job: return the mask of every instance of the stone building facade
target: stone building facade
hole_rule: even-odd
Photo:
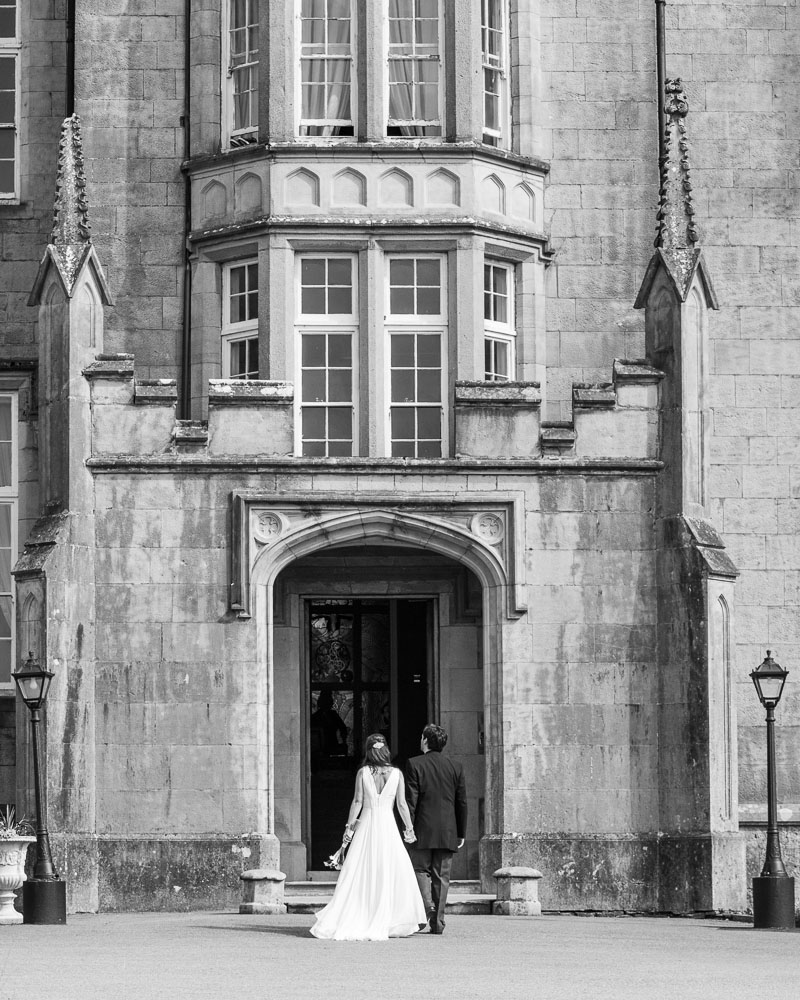
[[[0,0],[0,298],[0,556],[0,801],[30,808],[30,759],[24,710],[14,707],[10,670],[31,652],[54,670],[45,741],[50,830],[74,910],[177,908],[233,904],[243,868],[279,867],[293,880],[316,868],[339,836],[364,735],[380,729],[402,762],[428,718],[442,722],[467,773],[471,820],[456,874],[490,885],[501,863],[540,868],[545,909],[741,912],[762,851],[765,791],[762,715],[747,675],[769,648],[792,671],[779,711],[779,780],[787,864],[800,859],[800,700],[793,664],[800,652],[797,413],[800,403],[797,74],[800,16],[794,3],[666,3],[666,84],[658,102],[656,5],[649,0],[103,0]]]

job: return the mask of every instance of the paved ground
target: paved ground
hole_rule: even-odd
[[[451,916],[444,937],[425,935],[379,943],[323,943],[308,936],[312,916],[269,917],[203,912],[180,914],[76,915],[63,927],[0,926],[0,1000],[256,1000],[451,1000],[562,1000],[629,1000],[688,1000],[718,998],[726,1000],[796,1000],[800,994],[800,932],[755,931],[749,924],[708,920],[547,916],[533,920],[480,916]]]

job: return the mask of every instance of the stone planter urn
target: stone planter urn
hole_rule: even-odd
[[[25,866],[28,845],[34,842],[36,838],[31,836],[16,836],[12,838],[0,838],[0,925],[19,924],[23,922],[22,914],[14,909],[15,891],[21,887],[26,879]]]

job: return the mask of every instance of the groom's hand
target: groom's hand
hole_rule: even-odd
[[[457,850],[462,848],[464,846],[465,840],[464,838],[460,838],[458,841]]]

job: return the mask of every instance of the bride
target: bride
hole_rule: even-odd
[[[405,829],[403,837],[408,844],[416,840],[405,796],[404,781],[401,771],[391,765],[389,750],[381,733],[367,737],[364,764],[357,773],[354,796],[350,809],[344,839],[351,842],[331,901],[319,913],[310,933],[317,938],[340,940],[384,940],[390,937],[409,936],[425,926],[426,914],[411,861],[403,845],[394,817],[392,806],[396,804]]]

